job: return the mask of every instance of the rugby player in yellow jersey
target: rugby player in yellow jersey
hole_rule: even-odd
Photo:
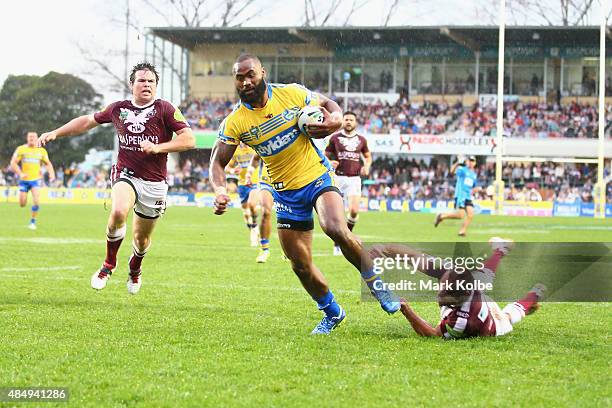
[[[232,158],[226,167],[227,171],[234,171],[238,176],[238,191],[244,217],[245,223],[250,232],[250,239],[252,248],[258,246],[259,234],[257,226],[257,212],[258,198],[257,181],[251,178],[247,180],[247,171],[252,158],[255,154],[253,150],[244,143],[240,143]]]
[[[266,83],[266,72],[257,56],[242,53],[233,65],[233,74],[240,101],[220,126],[219,134],[211,158],[211,180],[215,193],[215,214],[224,214],[230,201],[226,191],[224,169],[240,142],[244,142],[255,150],[267,166],[272,183],[277,215],[277,226],[280,243],[296,274],[304,287],[325,315],[312,334],[328,334],[343,321],[346,315],[342,307],[336,302],[324,276],[312,261],[312,241],[314,224],[311,210],[316,209],[321,229],[340,247],[347,260],[361,271],[363,249],[359,238],[350,232],[344,219],[344,206],[339,190],[333,184],[333,172],[327,159],[314,145],[311,139],[300,131],[297,125],[297,114],[306,105],[320,105],[325,117],[324,123],[309,125],[308,132],[312,138],[324,137],[338,130],[342,123],[341,109],[335,102],[322,95],[312,92],[298,84],[276,85]],[[395,313],[400,307],[399,299],[388,291],[376,289],[384,286],[373,284],[381,279],[373,271],[370,258],[363,254],[364,268],[362,274],[372,293],[379,301],[386,312]]]
[[[33,204],[31,208],[31,218],[29,228],[35,231],[36,227],[36,219],[39,209],[39,189],[41,186],[41,162],[45,165],[51,182],[55,180],[55,174],[53,166],[49,159],[47,151],[41,147],[37,147],[38,134],[34,132],[27,132],[27,143],[18,147],[12,157],[10,164],[11,168],[19,177],[19,203],[21,207],[25,207],[27,203],[27,195],[31,190]]]
[[[260,160],[256,153],[252,158],[246,174],[247,183],[253,183],[254,174],[258,174],[259,181],[258,186],[259,194],[258,194],[261,217],[259,228],[260,244],[260,250],[256,260],[257,263],[266,263],[270,255],[270,250],[271,220],[271,216],[273,205],[273,190],[267,168],[264,162]]]

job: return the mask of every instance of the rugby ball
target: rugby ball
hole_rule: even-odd
[[[324,114],[321,109],[317,106],[307,106],[302,108],[298,114],[298,126],[301,132],[310,137],[310,136],[305,125],[324,122]]]

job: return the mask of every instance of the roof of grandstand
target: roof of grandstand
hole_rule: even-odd
[[[391,44],[408,46],[413,45],[455,46],[460,45],[474,51],[497,46],[499,28],[495,26],[432,26],[424,27],[407,26],[403,27],[231,27],[227,28],[213,27],[149,27],[151,34],[186,48],[193,49],[197,44],[206,43],[277,43],[317,43],[332,49],[342,46],[381,45]],[[566,44],[573,47],[587,46],[596,48],[599,43],[599,26],[589,26],[556,27],[551,26],[509,26],[505,32],[506,44],[523,44],[533,47],[555,47]]]

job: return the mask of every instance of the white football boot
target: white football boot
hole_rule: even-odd
[[[92,275],[91,280],[91,285],[93,289],[97,290],[101,290],[105,288],[108,280],[109,280],[114,270],[109,268],[104,263],[99,270]]]
[[[256,259],[256,262],[259,263],[266,263],[268,259],[270,256],[270,250],[260,250],[260,251]]]
[[[137,270],[137,273],[133,273],[131,270],[128,276],[127,285],[128,294],[129,293],[133,295],[137,294],[140,289],[142,282],[141,272]]]

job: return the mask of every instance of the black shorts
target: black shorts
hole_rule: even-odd
[[[468,199],[459,201],[456,197],[454,201],[455,207],[457,209],[464,209],[469,206],[474,207],[472,200]]]

